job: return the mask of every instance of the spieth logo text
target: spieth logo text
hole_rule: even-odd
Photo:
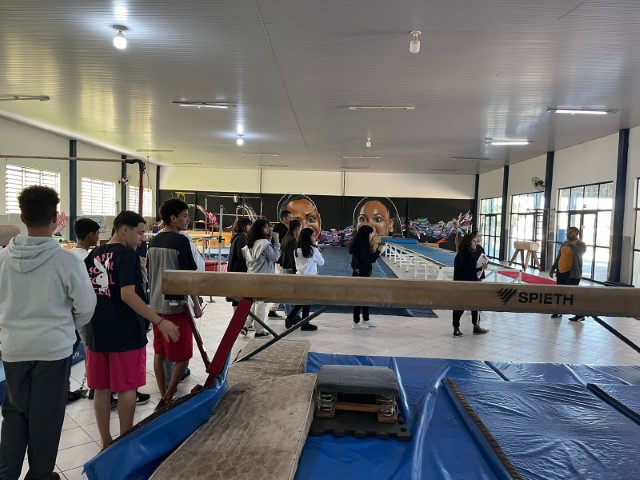
[[[552,293],[519,292],[517,288],[502,288],[497,293],[497,295],[505,306],[511,299],[515,297],[519,303],[530,304],[564,305],[574,305],[574,294]]]

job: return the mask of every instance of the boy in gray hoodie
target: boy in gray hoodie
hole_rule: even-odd
[[[18,197],[22,222],[26,224],[28,235],[17,235],[0,254],[0,349],[5,368],[7,393],[2,409],[3,420],[0,444],[0,480],[17,480],[21,472],[25,451],[29,453],[29,470],[25,479],[36,480],[61,478],[54,470],[67,399],[73,346],[76,339],[75,331],[90,322],[96,303],[96,298],[83,262],[72,252],[62,249],[51,236],[57,224],[57,205],[59,201],[57,192],[49,187],[33,186],[23,190]]]

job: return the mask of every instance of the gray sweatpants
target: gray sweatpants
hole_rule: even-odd
[[[49,361],[3,362],[6,376],[6,395],[2,408],[2,433],[0,441],[0,480],[18,480],[26,450],[30,468],[24,480],[49,480],[54,469],[64,418],[67,399],[71,362],[71,356],[65,359]]]

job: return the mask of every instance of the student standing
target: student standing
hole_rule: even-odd
[[[186,229],[189,223],[188,204],[178,199],[168,199],[160,206],[160,215],[165,227],[151,239],[147,255],[147,266],[149,278],[151,308],[163,318],[176,324],[180,331],[180,339],[176,342],[169,342],[154,325],[154,370],[161,397],[157,407],[158,409],[171,402],[193,352],[192,323],[191,314],[187,310],[187,299],[183,296],[165,296],[162,291],[162,273],[166,270],[196,270],[197,266],[192,254],[189,240],[178,232]],[[165,361],[175,362],[168,388],[165,384]],[[197,296],[192,296],[195,318],[202,317],[202,312]]]
[[[85,261],[97,300],[97,308],[85,333],[87,350],[86,364],[88,387],[95,389],[94,410],[103,449],[113,442],[110,429],[111,393],[118,393],[117,405],[121,434],[132,428],[136,403],[136,389],[146,384],[146,318],[166,338],[172,341],[178,340],[180,333],[176,325],[162,318],[147,306],[145,299],[140,259],[135,250],[143,239],[146,223],[143,217],[133,211],[122,211],[114,220],[114,234],[108,243],[94,249]]]
[[[280,248],[279,237],[276,232],[271,233],[270,224],[264,219],[258,219],[253,225],[247,236],[247,245],[242,250],[247,266],[248,273],[269,273],[273,274],[275,271],[275,263],[280,257]],[[250,309],[260,320],[265,321],[266,303],[261,301],[255,301]],[[256,322],[255,327],[256,332],[254,337],[259,338],[269,336],[269,332],[265,330],[263,326]],[[244,326],[241,330],[241,334],[246,336],[253,321],[252,317],[248,316]]]
[[[583,256],[586,251],[586,246],[579,238],[580,232],[577,227],[569,227],[567,230],[567,240],[562,243],[557,256],[548,274],[552,279],[556,271],[556,279],[558,285],[579,285],[582,276]],[[573,321],[580,321],[584,320],[584,316],[580,315],[575,315],[568,320]],[[552,314],[551,318],[559,318],[563,314]]]
[[[238,219],[234,225],[228,260],[227,271],[245,273],[247,272],[247,265],[242,252],[242,248],[246,245],[246,237],[251,227],[252,223],[249,218],[244,217],[239,219]],[[227,301],[231,302],[234,312],[239,302],[235,299],[227,298]]]
[[[378,259],[384,247],[381,245],[374,252],[373,245],[374,231],[372,227],[367,224],[363,224],[357,231],[349,248],[349,252],[352,256],[351,265],[353,271],[351,276],[358,277],[370,277],[372,273],[372,266]],[[353,306],[353,329],[363,330],[376,325],[369,319],[369,307],[363,306]],[[360,322],[360,313],[364,322]]]
[[[478,273],[486,269],[486,264],[482,267],[476,267],[476,259],[474,254],[476,247],[476,236],[473,232],[464,235],[457,254],[454,260],[454,281],[479,281]],[[453,310],[453,336],[458,337],[463,336],[460,327],[460,320],[464,310]],[[485,334],[490,331],[481,327],[477,311],[472,311],[473,334]]]
[[[23,190],[18,198],[22,222],[27,226],[27,235],[18,234],[0,254],[0,344],[6,377],[6,395],[2,408],[3,419],[0,446],[0,478],[14,480],[20,476],[25,454],[28,450],[29,468],[26,479],[60,479],[59,474],[53,472],[65,413],[73,347],[76,337],[75,331],[88,323],[94,311],[96,299],[84,265],[78,257],[61,247],[51,236],[57,225],[57,206],[59,198],[55,190],[41,186],[32,186]]]
[[[99,238],[100,225],[93,220],[86,218],[80,218],[74,224],[74,229],[77,239],[77,246],[71,250],[74,253],[79,256],[82,261],[89,255],[89,251],[98,244]]]
[[[295,254],[295,266],[297,275],[318,275],[317,266],[324,266],[324,259],[321,254],[315,243],[315,231],[309,228],[301,230],[298,238],[297,247]],[[296,305],[293,310],[291,315],[295,317],[300,310],[302,310],[301,320],[307,318],[310,312],[310,305]],[[319,328],[309,322],[302,326],[300,330],[307,331],[315,331]]]

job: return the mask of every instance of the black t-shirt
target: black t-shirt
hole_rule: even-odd
[[[92,351],[101,352],[120,352],[138,349],[144,347],[147,343],[146,331],[144,319],[137,314],[121,299],[121,287],[134,285],[136,293],[144,300],[143,279],[139,257],[133,249],[121,244],[105,244],[94,249],[85,261],[97,300],[96,308],[89,326],[89,342],[88,346]]]

